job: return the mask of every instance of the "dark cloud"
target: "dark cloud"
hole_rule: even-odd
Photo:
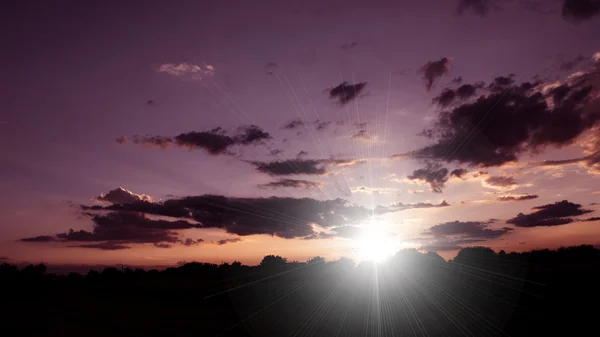
[[[470,10],[477,14],[481,16],[486,16],[490,9],[490,0],[459,0],[457,11],[458,15],[462,15],[465,11]]]
[[[372,140],[373,138],[372,136],[368,135],[366,130],[364,129],[360,129],[362,130],[358,130],[355,134],[351,136],[351,139],[356,140]]]
[[[177,230],[191,228],[220,228],[232,234],[240,236],[263,234],[273,235],[284,238],[317,238],[314,225],[327,229],[364,222],[371,218],[376,211],[359,206],[351,205],[342,199],[328,200],[317,200],[309,198],[289,198],[281,197],[259,198],[236,198],[214,195],[202,195],[175,199],[170,199],[160,203],[139,202],[122,205],[111,205],[98,208],[94,210],[114,211],[107,216],[96,216],[94,220],[96,224],[93,232],[82,231],[59,235],[57,239],[61,241],[106,241],[120,243],[183,243],[177,234]],[[172,222],[148,219],[134,212],[142,212],[155,215],[180,214],[181,218],[193,220],[200,224],[193,224],[183,220]],[[439,205],[419,204],[407,205],[397,204],[385,209],[378,207],[377,211],[393,212],[411,208],[443,207],[448,205],[444,202]],[[134,213],[133,220],[125,221],[122,215],[109,215],[113,213]]]
[[[277,63],[270,61],[272,62],[267,62],[265,66],[265,70],[268,75],[273,75],[275,70],[276,70],[278,66]]]
[[[27,238],[20,239],[20,241],[27,242],[49,242],[56,241],[56,238],[52,236],[48,236],[44,235],[45,236],[39,236]]]
[[[433,127],[420,133],[436,140],[434,144],[409,153],[393,156],[397,158],[408,157],[449,162],[455,161],[475,166],[492,167],[515,161],[524,153],[538,153],[549,146],[558,147],[570,145],[574,142],[585,132],[600,124],[600,109],[594,108],[594,86],[598,80],[599,72],[591,72],[579,77],[577,81],[564,84],[566,88],[559,89],[563,94],[558,95],[556,91],[545,92],[542,85],[527,82],[517,85],[511,76],[497,77],[492,85],[488,87],[489,95],[483,95],[473,101],[464,102],[448,110],[442,110],[435,121]]]
[[[283,150],[279,149],[274,149],[269,152],[269,153],[271,156],[275,156],[279,155],[283,153]]]
[[[225,238],[227,239],[222,239],[215,242],[215,244],[220,245],[224,245],[226,244],[240,242],[241,240],[241,238]]]
[[[438,164],[428,164],[427,167],[419,169],[414,171],[412,175],[407,176],[408,179],[413,180],[419,180],[424,181],[430,185],[432,191],[437,193],[441,193],[444,186],[448,179],[448,169],[442,167]]]
[[[424,233],[426,234],[440,237],[459,236],[463,243],[465,239],[474,240],[484,240],[497,238],[508,233],[514,229],[506,227],[499,229],[492,229],[488,228],[493,221],[482,222],[476,221],[465,221],[467,222],[456,221],[452,222],[446,222],[431,227]]]
[[[303,174],[308,175],[323,175],[328,173],[327,166],[349,166],[365,162],[363,160],[341,159],[303,159],[297,158],[280,161],[265,162],[253,161],[250,163],[256,166],[257,171],[265,173],[274,176],[295,175],[299,175]]]
[[[491,187],[500,187],[500,188],[513,186],[518,184],[517,183],[514,178],[515,177],[507,176],[493,176],[486,179],[485,183]]]
[[[166,248],[171,248],[172,246],[171,244],[165,243],[153,243],[154,247],[168,249]]]
[[[597,15],[600,14],[600,1],[596,0],[564,0],[562,8],[562,17],[566,20],[570,22],[577,23],[583,21],[588,20]]]
[[[142,200],[145,201],[152,201],[151,197],[147,195],[143,194],[137,194],[131,191],[121,188],[123,187],[119,187],[113,190],[112,190],[105,194],[102,194],[95,199],[99,201],[108,202],[114,204],[125,204],[134,202]]]
[[[298,119],[297,120],[293,120],[285,124],[280,128],[285,129],[295,129],[299,127],[301,127],[305,125],[303,121]]]
[[[317,121],[319,120],[315,121],[315,129],[318,131],[322,131],[327,129],[332,122],[330,121]]]
[[[563,61],[560,66],[559,69],[565,71],[571,71],[578,65],[586,59],[586,58],[581,54],[572,59],[567,61]]]
[[[401,202],[395,203],[388,206],[382,206],[380,205],[375,208],[375,214],[383,214],[387,213],[392,212],[402,211],[410,209],[420,209],[435,208],[446,207],[451,206],[444,200],[438,204],[425,203],[421,203],[405,204]]]
[[[204,242],[206,240],[201,239],[197,239],[195,240],[190,238],[186,238],[185,240],[180,241],[180,243],[184,245],[190,247],[188,246],[193,246],[198,245]]]
[[[32,242],[48,242],[52,241],[61,242],[96,242],[93,244],[86,244],[76,246],[83,248],[94,248],[106,250],[124,249],[118,245],[137,243],[154,243],[158,244],[171,243],[177,243],[181,242],[176,231],[185,229],[198,228],[199,226],[184,220],[171,221],[161,220],[154,220],[146,217],[143,213],[120,211],[114,211],[107,214],[101,214],[93,215],[92,219],[93,223],[93,228],[91,232],[84,230],[76,231],[72,229],[65,233],[61,233],[54,236],[46,236],[21,239],[21,241]],[[152,204],[144,201],[139,201],[134,203],[126,204],[133,208],[139,205]],[[124,206],[120,204],[115,204],[104,208],[108,210]]]
[[[358,95],[362,92],[365,87],[367,83],[366,82],[362,82],[354,84],[349,84],[345,81],[337,86],[330,89],[329,92],[330,99],[334,99],[338,101],[341,105],[345,105],[354,99],[358,97]]]
[[[266,140],[272,139],[269,133],[264,131],[259,127],[255,125],[248,126],[244,126],[239,128],[240,133],[235,137],[235,144],[247,145],[260,143]]]
[[[441,92],[439,96],[433,98],[433,102],[438,104],[438,105],[442,107],[446,107],[450,105],[454,100],[456,98],[456,94],[454,90],[452,89],[446,88]]]
[[[345,50],[353,49],[354,48],[358,46],[358,43],[356,42],[352,42],[348,44],[343,44],[340,48],[340,49]]]
[[[453,176],[459,178],[463,178],[468,172],[469,171],[463,168],[458,168],[451,171],[450,175],[451,177]]]
[[[301,158],[308,155],[308,152],[303,150],[302,150],[297,154],[297,158]]]
[[[441,59],[436,61],[430,61],[420,68],[419,72],[423,74],[423,78],[427,81],[426,86],[427,90],[431,89],[435,81],[436,81],[444,75],[449,72],[449,64],[450,60],[447,56]]]
[[[590,218],[588,218],[580,221],[590,222],[599,221],[600,221],[600,217],[592,217]]]
[[[259,144],[266,140],[272,139],[269,133],[265,132],[259,127],[255,125],[251,125],[238,128],[238,134],[232,137],[225,134],[224,130],[220,127],[207,131],[182,133],[175,137],[155,136],[141,136],[135,135],[132,142],[139,144],[167,148],[172,145],[193,149],[203,149],[212,155],[229,154],[229,149],[235,145],[244,145]]]
[[[461,76],[459,76],[455,78],[451,81],[451,83],[456,84],[460,84],[462,81],[463,80]]]
[[[582,215],[593,211],[591,210],[583,209],[581,205],[565,200],[552,204],[534,207],[535,212],[528,214],[520,213],[515,217],[506,221],[507,223],[512,224],[518,227],[558,226],[559,225],[564,225],[575,221],[577,221],[570,217]]]
[[[308,189],[322,187],[323,183],[304,180],[288,179],[280,179],[280,180],[263,184],[258,185],[259,187],[264,188],[295,188]]]
[[[69,245],[68,247],[88,248],[95,249],[106,250],[110,251],[115,250],[120,250],[129,249],[130,247],[128,246],[116,243],[106,242],[103,242],[99,243],[86,244],[78,245]]]
[[[0,256],[0,261],[5,261],[10,260],[8,257],[4,256]]]
[[[521,201],[530,200],[538,198],[538,195],[525,194],[523,195],[511,195],[501,196],[496,199],[499,201],[505,202],[512,201]]]
[[[470,98],[475,95],[477,87],[474,85],[469,84],[465,84],[455,89],[447,88],[442,91],[439,96],[433,98],[433,102],[444,108],[450,106],[456,99],[465,100]]]

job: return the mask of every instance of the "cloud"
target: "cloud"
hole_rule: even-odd
[[[582,21],[588,20],[597,15],[600,14],[600,1],[596,0],[564,0],[562,8],[562,17],[569,22],[578,23]]]
[[[464,84],[455,89],[447,88],[442,91],[439,96],[433,98],[433,102],[444,108],[449,106],[457,99],[462,100],[466,100],[472,97],[476,94],[476,91],[479,87],[469,84]]]
[[[530,200],[538,198],[538,195],[527,194],[523,194],[521,195],[504,195],[497,198],[497,200],[502,202],[517,201],[521,201]]]
[[[283,150],[279,149],[274,149],[269,152],[269,153],[271,156],[275,156],[279,155],[283,153]]]
[[[297,158],[301,158],[307,156],[308,154],[308,152],[303,150],[302,150],[297,154]]]
[[[169,75],[182,78],[186,78],[194,80],[200,80],[205,77],[214,75],[215,69],[214,67],[210,65],[205,65],[204,67],[194,64],[182,63],[178,64],[168,63],[160,65],[157,71],[160,73],[165,73]]]
[[[119,250],[129,249],[130,247],[128,246],[116,243],[106,242],[102,242],[100,243],[85,244],[79,245],[69,245],[68,247],[89,248],[93,249],[108,250],[108,251]]]
[[[519,186],[517,182],[515,181],[514,177],[508,176],[494,176],[487,178],[484,182],[484,186],[491,188],[493,188],[505,190],[512,190],[518,187]]]
[[[362,92],[365,87],[367,83],[366,82],[362,82],[354,84],[349,84],[345,81],[338,85],[339,86],[334,87],[329,90],[329,95],[330,99],[334,99],[338,101],[342,105],[346,104],[358,97],[358,95]]]
[[[113,190],[112,190],[105,194],[102,194],[95,199],[99,201],[108,202],[114,204],[125,204],[134,202],[142,200],[150,202],[153,200],[150,196],[143,194],[137,194],[131,191],[121,188],[123,187],[119,187]]]
[[[562,200],[553,204],[549,204],[541,206],[534,207],[535,212],[528,214],[519,213],[517,216],[506,221],[508,224],[512,224],[518,227],[558,226],[568,224],[577,220],[570,217],[581,215],[592,212],[592,210],[583,209],[582,205],[570,202],[566,200]]]
[[[460,240],[459,242],[465,242],[466,239],[473,240],[483,240],[494,239],[507,234],[513,230],[511,227],[505,227],[498,229],[490,229],[489,225],[495,221],[482,222],[478,221],[467,221],[465,222],[457,221],[456,221],[442,223],[431,227],[423,234],[432,235],[436,237],[442,237],[459,236]]]
[[[5,261],[10,260],[8,257],[4,256],[0,256],[0,261]]]
[[[459,178],[463,178],[468,172],[469,171],[463,168],[458,168],[451,171],[450,175],[451,177],[453,176]]]
[[[27,242],[51,242],[56,241],[56,238],[52,236],[42,235],[44,236],[40,236],[25,238],[20,239],[20,241]]]
[[[280,180],[258,185],[259,187],[264,188],[283,188],[281,187],[290,188],[297,188],[306,189],[317,188],[321,187],[324,183],[304,180],[288,179],[280,179]]]
[[[299,120],[293,120],[285,124],[280,128],[284,129],[288,129],[291,130],[305,125],[303,121],[298,119]]]
[[[268,75],[273,75],[275,71],[278,67],[277,63],[270,61],[272,62],[267,62],[265,66],[265,70]]]
[[[359,140],[368,141],[373,140],[373,137],[367,134],[367,131],[364,129],[360,129],[362,130],[358,130],[357,133],[351,136],[351,139],[355,140]]]
[[[195,240],[190,238],[186,238],[186,239],[181,241],[180,243],[184,245],[190,247],[188,246],[193,246],[198,245],[204,242],[206,240],[201,239],[197,239]]]
[[[358,45],[358,43],[356,42],[352,42],[348,44],[343,44],[340,48],[340,49],[345,50],[349,50],[357,47]]]
[[[460,0],[457,9],[457,14],[459,15],[463,14],[466,10],[470,10],[477,14],[481,16],[486,16],[489,11],[490,7],[489,0]]]
[[[171,244],[165,243],[153,243],[154,247],[168,249],[166,248],[171,248],[172,246]]]
[[[589,222],[600,221],[600,217],[592,217],[590,218],[589,218],[581,220],[579,221]]]
[[[558,91],[545,92],[540,84],[527,82],[516,84],[511,76],[495,78],[493,83],[487,87],[489,94],[460,104],[448,110],[442,110],[434,121],[432,128],[425,130],[421,134],[436,140],[434,144],[411,152],[394,156],[394,158],[412,158],[450,162],[457,162],[474,166],[489,167],[498,166],[518,160],[519,156],[525,153],[539,153],[549,146],[558,147],[571,145],[583,134],[598,125],[600,120],[600,111],[594,89],[600,79],[599,72],[589,72],[571,81],[566,82],[561,90],[567,94],[557,94]]]
[[[451,206],[444,200],[438,204],[425,203],[419,202],[421,203],[405,204],[401,202],[392,204],[388,206],[382,206],[380,205],[375,208],[375,213],[380,214],[385,214],[385,213],[401,211],[412,209],[419,209],[438,208]]]
[[[450,60],[447,56],[441,59],[436,61],[430,61],[420,68],[419,72],[423,74],[423,78],[427,81],[426,85],[427,91],[431,89],[435,81],[443,76],[449,72],[449,64]]]
[[[460,84],[462,81],[463,80],[461,76],[459,76],[455,78],[451,81],[451,83],[456,84]]]
[[[264,131],[259,127],[255,125],[239,127],[238,132],[235,136],[228,136],[220,127],[207,131],[182,133],[175,137],[157,136],[142,136],[134,135],[133,140],[134,144],[139,144],[167,148],[172,145],[193,149],[202,149],[211,155],[230,154],[229,150],[232,146],[237,145],[245,146],[253,144],[259,144],[266,140],[272,139],[269,133]]]
[[[241,238],[225,238],[227,239],[222,239],[215,242],[215,244],[220,245],[224,245],[226,244],[240,242],[241,240]]]
[[[343,159],[303,159],[298,158],[279,161],[265,162],[255,161],[249,162],[256,167],[257,171],[268,174],[272,176],[299,175],[324,175],[328,173],[327,166],[350,166],[364,162],[363,160]]]
[[[585,58],[582,54],[579,55],[572,59],[567,61],[563,61],[560,66],[559,69],[563,71],[571,71],[578,65],[586,59]]]
[[[117,143],[122,144],[126,144],[128,141],[128,137],[126,136],[119,136],[116,140]]]
[[[412,175],[406,176],[410,180],[419,180],[424,181],[429,184],[432,191],[437,193],[441,193],[444,186],[448,179],[448,169],[442,167],[438,164],[427,164],[427,167],[415,170]]]
[[[104,214],[100,214],[92,215],[93,228],[91,232],[83,230],[76,231],[72,229],[65,233],[60,233],[54,236],[41,236],[21,239],[21,241],[30,242],[96,242],[93,244],[86,244],[76,246],[83,248],[94,248],[106,250],[124,249],[126,248],[119,248],[119,245],[135,243],[181,243],[177,233],[178,230],[197,228],[200,226],[184,220],[171,221],[161,220],[154,220],[146,217],[143,213],[123,211],[119,210]],[[138,201],[138,202],[127,204],[115,204],[98,209],[117,209],[126,205],[134,208],[137,205],[155,205],[145,201]]]
[[[322,131],[327,129],[332,122],[330,121],[321,121],[317,120],[316,122],[315,120],[315,129],[318,131]]]

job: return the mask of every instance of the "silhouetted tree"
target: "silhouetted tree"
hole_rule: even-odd
[[[277,255],[266,255],[262,260],[260,264],[261,267],[266,268],[273,268],[280,267],[286,264],[287,263],[287,259]]]

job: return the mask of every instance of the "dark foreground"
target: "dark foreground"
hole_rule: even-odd
[[[100,273],[91,272],[84,276],[73,274],[61,277],[45,273],[44,266],[30,266],[19,271],[7,264],[0,266],[0,284],[2,291],[0,310],[1,336],[397,336],[521,336],[598,335],[597,315],[600,296],[600,252],[589,246],[519,254],[496,254],[489,250],[478,248],[464,249],[453,262],[445,262],[436,254],[421,254],[415,251],[402,251],[382,265],[364,264],[355,267],[347,261],[303,263],[284,263],[275,259],[258,267],[193,263],[160,272],[110,268]]]

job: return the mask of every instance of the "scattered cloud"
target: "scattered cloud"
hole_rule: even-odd
[[[330,121],[321,121],[317,120],[316,122],[315,120],[315,129],[318,131],[323,131],[327,129],[332,122]]]
[[[502,202],[517,201],[523,201],[530,200],[538,198],[538,195],[526,194],[522,194],[520,195],[503,195],[498,197],[497,200]]]
[[[483,186],[496,189],[507,190],[511,190],[515,189],[519,186],[514,177],[510,176],[492,176],[483,181]]]
[[[541,84],[526,82],[517,85],[511,76],[495,78],[492,84],[487,87],[489,94],[460,104],[449,110],[442,110],[434,121],[432,128],[426,130],[420,134],[436,140],[434,144],[411,152],[394,156],[394,158],[412,158],[450,162],[455,161],[473,166],[488,167],[499,166],[518,160],[520,155],[527,153],[539,153],[549,146],[556,147],[571,145],[582,135],[600,124],[600,111],[597,107],[598,101],[594,89],[600,78],[600,73],[592,71],[563,84],[561,88],[545,93]]]
[[[454,221],[442,223],[431,227],[422,234],[428,236],[432,236],[435,240],[427,240],[420,248],[420,250],[439,251],[447,251],[458,250],[464,247],[460,245],[467,245],[489,240],[496,239],[511,233],[514,229],[509,227],[503,227],[494,229],[489,227],[497,220],[492,219],[487,221]]]
[[[280,179],[280,180],[258,185],[259,187],[264,188],[294,188],[305,189],[318,188],[324,185],[322,184],[324,183],[305,180],[289,179]]]
[[[551,204],[539,206],[533,208],[535,211],[529,214],[520,213],[517,216],[506,221],[508,224],[512,224],[518,227],[558,226],[568,224],[577,221],[571,217],[577,216],[592,212],[592,210],[583,209],[582,205],[570,202],[565,200]]]
[[[563,61],[559,67],[560,70],[565,71],[572,71],[578,65],[586,59],[583,55],[580,54],[574,58],[566,61]]]
[[[308,154],[308,152],[303,150],[302,150],[297,154],[297,158],[301,158],[307,156]]]
[[[405,204],[401,202],[392,204],[388,206],[382,206],[380,205],[375,208],[375,213],[380,214],[385,214],[385,213],[401,211],[412,209],[425,209],[434,208],[449,207],[450,205],[444,200],[438,204],[425,203],[419,202],[421,203]]]
[[[255,161],[249,162],[256,167],[257,171],[268,174],[272,176],[299,175],[324,175],[328,173],[327,166],[351,166],[357,164],[364,163],[364,160],[342,159],[303,159],[298,158],[279,161],[265,162]]]
[[[449,66],[450,58],[446,57],[436,61],[430,61],[420,68],[419,72],[423,74],[423,79],[427,80],[426,86],[427,90],[431,90],[434,83],[441,77],[449,72]]]
[[[118,136],[120,137],[116,138],[116,142],[120,144],[126,144],[128,141],[128,137],[126,136]]]
[[[600,14],[600,1],[596,0],[564,0],[562,7],[562,17],[569,22],[578,23],[582,21],[588,20],[597,15]]]
[[[235,145],[245,146],[255,144],[260,144],[267,140],[273,139],[269,133],[264,131],[259,127],[255,125],[251,125],[238,128],[238,133],[233,136],[226,135],[223,129],[219,127],[208,131],[182,133],[175,137],[155,136],[140,136],[136,135],[132,138],[134,143],[150,146],[157,146],[163,148],[167,148],[172,145],[192,149],[202,149],[211,155],[230,154],[230,148]]]
[[[374,139],[372,136],[368,135],[366,130],[364,129],[360,129],[362,130],[358,130],[355,134],[351,136],[351,139],[356,140],[370,141]]]
[[[464,84],[455,89],[449,88],[445,88],[440,94],[440,95],[433,98],[433,102],[444,108],[449,106],[458,99],[464,101],[476,95],[476,91],[479,87],[474,85],[468,84]]]
[[[357,47],[358,45],[358,43],[356,42],[352,42],[348,44],[343,44],[340,48],[340,49],[345,50],[349,50]]]
[[[334,99],[338,101],[340,105],[344,105],[357,98],[359,94],[363,91],[366,86],[367,82],[362,82],[354,84],[350,84],[345,81],[335,87],[329,89],[329,95],[330,99]]]
[[[224,245],[226,244],[240,242],[241,240],[241,238],[225,238],[227,239],[222,239],[215,242],[215,244],[220,245]]]
[[[293,120],[288,122],[281,127],[282,129],[286,129],[290,130],[295,129],[301,127],[305,125],[303,121],[298,119],[297,120]]]
[[[83,244],[79,245],[69,245],[68,247],[89,248],[93,249],[108,250],[108,251],[119,250],[129,249],[130,247],[128,246],[116,243],[106,242],[102,242],[100,243]]]
[[[202,66],[194,64],[184,63],[175,64],[171,63],[166,63],[161,65],[160,65],[157,71],[160,73],[165,73],[169,75],[182,78],[186,78],[194,80],[200,80],[205,77],[214,75],[215,69],[212,65],[206,65]]]
[[[52,236],[42,235],[44,236],[39,236],[26,238],[20,239],[20,241],[27,242],[49,242],[56,241],[56,238]]]
[[[152,202],[152,198],[148,195],[142,194],[137,194],[131,191],[121,188],[123,187],[119,187],[113,190],[112,190],[105,194],[102,194],[94,199],[98,201],[107,202],[114,204],[125,204],[143,200],[144,201]]]
[[[465,11],[470,10],[476,14],[481,16],[485,16],[488,14],[490,7],[490,0],[459,0],[459,2],[457,10],[457,14],[460,15],[464,13]]]
[[[429,184],[432,191],[437,193],[441,193],[444,186],[448,179],[448,169],[442,167],[438,164],[433,164],[429,163],[425,168],[418,169],[414,171],[412,175],[407,176],[407,179],[412,180],[420,180],[425,182]]]

